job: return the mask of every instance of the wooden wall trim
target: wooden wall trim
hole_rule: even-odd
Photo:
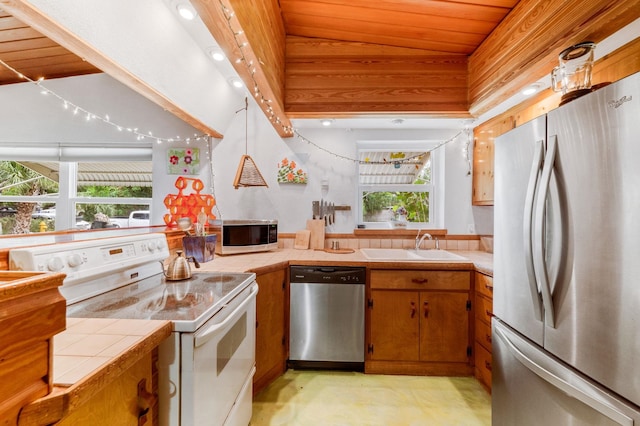
[[[614,51],[595,62],[592,77],[592,85],[616,81],[640,71],[640,37]],[[561,94],[553,92],[550,88],[539,93],[534,97],[524,102],[513,107],[491,120],[497,120],[508,117],[514,117],[514,126],[518,126],[532,119],[547,113],[552,110],[558,107],[561,99]]]
[[[191,2],[198,12],[204,23],[216,40],[251,93],[260,93],[267,102],[262,102],[258,98],[258,104],[272,124],[277,133],[282,137],[292,137],[291,122],[284,112],[283,102],[284,96],[284,71],[285,33],[278,5],[276,1],[250,2],[238,0],[192,0]],[[238,42],[247,44],[242,47]],[[233,35],[241,31],[241,35]]]
[[[470,111],[473,116],[479,116],[507,99],[523,87],[540,79],[549,73],[558,62],[558,54],[565,48],[582,41],[588,40],[598,43],[624,26],[632,22],[640,16],[640,0],[569,0],[565,1],[547,0],[521,0],[511,12],[469,58],[469,93]]]

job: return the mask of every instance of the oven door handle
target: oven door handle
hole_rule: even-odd
[[[206,343],[221,329],[222,329],[238,318],[245,308],[256,296],[259,290],[258,285],[254,283],[251,287],[251,290],[247,298],[226,318],[221,322],[210,327],[201,334],[196,334],[194,343],[195,347],[200,347]]]

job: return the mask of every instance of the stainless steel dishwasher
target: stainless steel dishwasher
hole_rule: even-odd
[[[365,291],[366,269],[361,267],[338,267],[290,266],[290,347],[289,366],[296,368],[321,368],[362,370],[364,366],[364,349]]]

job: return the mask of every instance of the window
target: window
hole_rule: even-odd
[[[435,221],[434,206],[436,199],[434,179],[437,159],[437,154],[429,151],[436,144],[425,142],[362,142],[358,142],[359,212],[359,220],[368,228],[413,228],[433,226]]]
[[[50,147],[43,150],[32,147],[20,150],[0,146],[3,159],[8,157],[11,161],[0,161],[0,234],[12,234],[71,229],[86,229],[100,227],[129,227],[129,214],[134,211],[142,211],[148,215],[152,194],[152,172],[151,149],[145,150],[138,148],[128,149],[123,147],[114,149],[83,147],[58,147],[53,149],[57,156],[53,156],[47,151]],[[137,219],[135,226],[143,226],[143,222]]]

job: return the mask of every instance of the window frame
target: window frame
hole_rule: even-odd
[[[95,161],[97,159],[77,161],[67,161],[56,158],[47,160],[58,162],[59,168],[58,193],[26,196],[19,196],[15,195],[7,196],[0,195],[0,202],[31,202],[38,203],[55,204],[55,231],[70,230],[76,230],[76,205],[80,203],[85,204],[129,204],[146,205],[148,210],[151,210],[153,197],[77,197],[78,175],[78,163]],[[123,160],[105,160],[101,158],[99,162],[117,162]],[[152,162],[152,159],[145,160],[141,159],[135,161],[145,161]],[[5,161],[13,161],[20,162],[19,158]]]
[[[357,223],[365,226],[366,229],[393,229],[389,222],[365,222],[363,216],[362,200],[364,192],[423,192],[429,194],[429,222],[407,222],[406,229],[415,229],[436,228],[439,218],[439,207],[443,201],[442,179],[444,171],[444,152],[436,149],[442,142],[426,140],[415,141],[397,140],[386,140],[382,141],[356,141],[356,157],[360,158],[361,151],[395,152],[400,151],[420,151],[429,152],[430,156],[431,180],[429,184],[360,184],[360,161],[356,165],[356,199]]]

